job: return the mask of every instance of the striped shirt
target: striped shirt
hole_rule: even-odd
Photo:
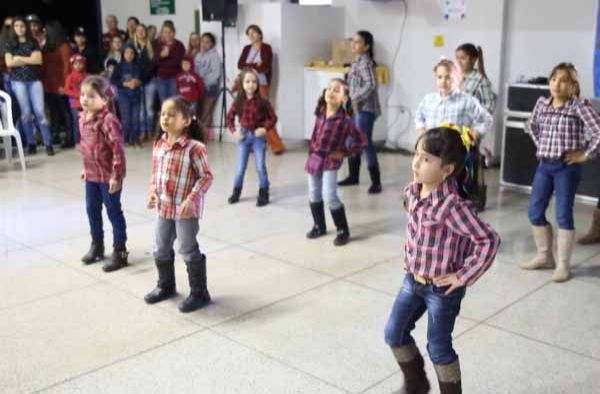
[[[464,92],[476,98],[490,114],[494,112],[496,101],[496,94],[493,92],[491,83],[488,78],[482,75],[478,70],[474,69],[464,77]]]
[[[462,92],[456,90],[446,97],[442,97],[439,92],[427,94],[420,103],[415,114],[415,123],[417,129],[429,129],[440,126],[443,122],[447,122],[461,126],[469,127],[481,135],[485,134],[491,126],[493,119],[489,112],[474,97]]]
[[[552,160],[561,160],[567,152],[577,150],[584,150],[587,157],[591,158],[597,155],[600,149],[600,116],[594,109],[588,100],[576,98],[570,100],[559,108],[553,108],[551,98],[540,97],[537,102],[532,114],[528,121],[529,132],[537,148],[537,157]]]
[[[350,71],[347,76],[347,81],[349,88],[349,94],[352,101],[357,107],[359,111],[364,111],[373,113],[377,116],[381,115],[381,110],[378,93],[377,81],[375,71],[375,64],[371,58],[366,54],[362,54],[352,62]]]
[[[109,183],[110,180],[114,180],[121,184],[125,176],[126,170],[126,161],[125,157],[123,136],[118,118],[105,107],[91,118],[87,120],[85,111],[80,112],[79,123],[81,139],[80,144],[80,152],[83,158],[83,163],[86,180],[90,182],[105,183]]]
[[[169,145],[166,132],[153,146],[152,165],[151,192],[155,192],[159,196],[158,211],[160,216],[169,219],[181,219],[181,205],[188,197],[194,202],[192,216],[198,218],[202,216],[204,200],[204,195],[212,184],[213,176],[207,160],[206,148],[201,142],[193,140],[185,135],[178,137],[173,145]]]
[[[420,197],[421,184],[413,183],[405,188],[405,206],[408,212],[407,235],[405,251],[404,269],[410,273],[431,279],[447,274],[456,274],[462,286],[473,284],[492,264],[500,244],[499,235],[478,217],[472,204],[459,197],[456,181],[452,180],[444,182],[428,196],[422,199]]]

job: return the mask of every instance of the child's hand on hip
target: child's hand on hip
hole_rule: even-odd
[[[444,287],[449,286],[448,290],[443,294],[448,295],[458,288],[462,286],[456,274],[449,274],[445,275],[433,278],[433,284],[438,287]]]
[[[565,157],[565,160],[569,165],[582,163],[586,161],[588,159],[584,151],[582,150],[575,150],[567,153]]]
[[[80,179],[83,183],[84,182],[87,180],[87,177],[85,173],[85,169],[84,171],[83,169],[80,175]]]
[[[265,128],[264,127],[260,127],[255,130],[255,136],[257,137],[261,137],[265,136],[267,132]]]
[[[158,194],[154,191],[152,191],[148,194],[147,198],[146,205],[148,209],[153,209],[157,207],[158,202],[159,198]]]
[[[239,130],[236,130],[233,134],[237,141],[243,141],[245,137],[244,136]]]
[[[344,158],[344,154],[343,153],[338,151],[333,151],[335,152],[331,152],[328,156],[329,158],[337,160],[340,160]]]
[[[180,214],[181,218],[185,219],[193,217],[193,203],[191,199],[190,198],[186,198],[182,204],[181,206],[181,210]]]
[[[109,182],[109,194],[113,194],[117,192],[121,189],[121,184],[119,181],[112,179]]]

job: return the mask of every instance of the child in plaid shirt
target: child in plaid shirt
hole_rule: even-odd
[[[85,182],[86,192],[86,208],[91,230],[92,241],[90,249],[82,258],[82,262],[87,265],[95,262],[104,258],[104,241],[102,219],[102,204],[106,206],[108,216],[113,227],[113,253],[110,261],[102,267],[105,272],[117,270],[127,265],[128,253],[126,247],[126,224],[120,200],[123,182],[126,170],[126,164],[123,147],[124,143],[120,123],[117,117],[109,108],[114,108],[112,101],[114,92],[108,81],[104,78],[99,76],[89,76],[82,82],[80,101],[83,110],[79,115],[80,141],[80,151],[83,157],[84,168],[80,178]]]
[[[580,99],[577,72],[572,64],[562,63],[554,67],[550,75],[550,83],[551,98],[539,98],[528,123],[530,134],[537,148],[537,156],[539,164],[534,177],[528,211],[537,252],[533,259],[521,263],[522,269],[548,269],[555,268],[552,278],[555,282],[564,282],[570,278],[570,260],[574,243],[575,230],[573,216],[573,205],[577,187],[581,177],[582,163],[596,156],[600,149],[600,117],[588,100]],[[545,216],[552,194],[556,196],[556,213],[558,225],[557,248],[558,261],[556,263],[552,251],[553,236],[552,229]]]
[[[416,322],[426,311],[428,316],[427,349],[436,371],[441,394],[461,393],[461,375],[458,357],[452,346],[452,334],[466,286],[473,284],[492,264],[500,243],[500,237],[490,226],[479,219],[472,204],[464,200],[460,190],[460,173],[473,140],[464,130],[460,132],[445,126],[429,130],[419,137],[412,165],[414,182],[405,189],[405,208],[408,212],[404,267],[407,272],[401,289],[394,303],[385,331],[385,340],[390,347],[404,375],[406,393],[426,393],[431,389],[424,370],[424,361],[411,334]]]
[[[464,92],[476,98],[491,115],[494,111],[496,102],[496,95],[493,91],[491,83],[485,73],[483,58],[483,52],[481,48],[470,43],[466,43],[459,46],[456,50],[456,59],[461,69],[464,85]],[[477,63],[477,69],[475,66]]]
[[[237,167],[233,192],[227,201],[231,204],[237,203],[240,197],[245,173],[250,152],[254,151],[256,169],[259,179],[259,192],[256,205],[260,207],[269,204],[269,183],[266,165],[266,150],[267,142],[266,138],[267,130],[273,129],[278,119],[271,105],[267,99],[263,98],[259,90],[259,79],[255,71],[247,70],[241,73],[240,79],[242,83],[242,87],[238,92],[236,99],[227,115],[227,126],[236,139],[238,147]],[[236,129],[235,123],[236,115],[239,119],[241,128]]]
[[[145,296],[145,301],[151,305],[176,295],[173,244],[177,237],[179,241],[179,251],[186,263],[191,294],[179,306],[179,310],[184,313],[191,312],[208,304],[211,298],[207,288],[206,257],[200,250],[196,239],[199,229],[199,220],[202,214],[205,195],[212,183],[213,177],[207,159],[206,148],[202,142],[202,134],[192,104],[179,95],[168,99],[163,102],[160,115],[160,126],[163,133],[158,136],[153,148],[151,185],[148,196],[147,207],[158,211],[158,219],[156,228],[154,254],[159,279],[156,288]]]
[[[323,195],[325,196],[337,229],[337,234],[333,245],[340,246],[349,242],[350,234],[344,207],[337,194],[337,173],[343,161],[344,156],[359,154],[367,145],[366,135],[357,129],[352,118],[352,107],[348,87],[342,79],[332,79],[319,100],[315,113],[316,120],[310,143],[308,159],[305,168],[308,174],[310,206],[315,225],[307,234],[307,238],[312,239],[326,234],[326,226],[324,210]]]

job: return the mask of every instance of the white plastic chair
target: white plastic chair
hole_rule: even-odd
[[[14,137],[16,141],[20,161],[22,170],[26,170],[23,147],[21,137],[19,132],[14,125],[12,115],[12,101],[10,95],[4,91],[0,90],[0,137],[2,137],[6,157],[9,164],[12,164],[12,142],[10,137]]]

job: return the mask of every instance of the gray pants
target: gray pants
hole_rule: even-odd
[[[185,262],[194,262],[201,261],[202,258],[196,238],[199,230],[199,222],[198,218],[182,219],[167,219],[162,217],[158,217],[155,234],[154,258],[158,260],[168,260],[174,257],[174,252],[173,247],[176,237],[179,243],[179,252],[182,256]]]
[[[329,209],[335,210],[341,207],[342,203],[337,194],[337,170],[326,170],[314,175],[308,175],[309,195],[309,199],[311,203],[322,202],[324,198]]]

